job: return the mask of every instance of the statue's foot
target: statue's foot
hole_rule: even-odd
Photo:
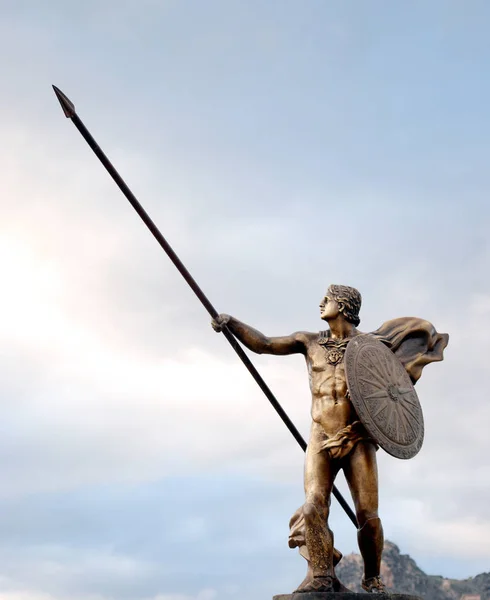
[[[381,594],[386,593],[386,588],[379,575],[368,579],[363,579],[361,585],[364,590],[369,593]]]
[[[316,576],[308,580],[305,580],[294,593],[319,592],[335,592],[334,582],[334,578],[330,576]]]

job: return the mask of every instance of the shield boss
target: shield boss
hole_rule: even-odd
[[[344,358],[347,382],[351,400],[360,420],[372,438],[387,452],[393,456],[403,459],[411,458],[418,453],[423,443],[424,431],[423,414],[416,392],[408,374],[399,359],[381,342],[371,335],[365,334],[354,338],[348,343]]]

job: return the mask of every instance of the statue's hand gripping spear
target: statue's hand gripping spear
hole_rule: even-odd
[[[85,126],[77,114],[74,105],[60,89],[53,85],[54,91],[60,103],[66,117],[71,120],[128,200],[163,249],[189,285],[210,315],[214,319],[218,318],[218,313],[174,251],[124,181]],[[225,324],[221,329],[223,334],[266,396],[302,449],[306,452],[307,444],[276,398],[250,360],[239,343]],[[333,494],[357,528],[356,516],[336,487],[333,487]]]

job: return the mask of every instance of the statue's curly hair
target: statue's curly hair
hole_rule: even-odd
[[[361,293],[356,289],[352,287],[340,285],[330,285],[327,294],[333,298],[338,302],[342,302],[344,306],[343,315],[347,321],[354,324],[354,326],[358,326],[360,322],[359,314],[362,301]]]

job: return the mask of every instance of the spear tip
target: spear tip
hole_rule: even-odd
[[[52,85],[54,91],[59,101],[64,113],[67,118],[73,118],[76,114],[75,106],[63,92],[59,88],[54,85]]]

